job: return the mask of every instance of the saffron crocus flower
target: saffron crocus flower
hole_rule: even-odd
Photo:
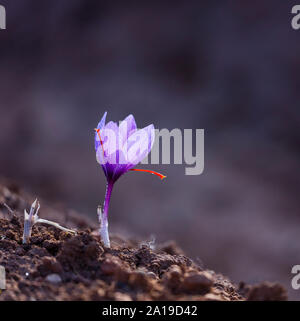
[[[101,226],[100,227],[100,235],[105,246],[110,248],[110,243],[108,231],[108,211],[112,190],[115,183],[121,176],[129,171],[142,171],[154,174],[162,179],[166,177],[159,173],[150,170],[138,169],[133,168],[149,154],[153,145],[155,136],[154,126],[150,125],[142,129],[138,130],[134,117],[131,115],[127,116],[120,124],[119,126],[114,122],[111,121],[106,124],[106,118],[107,112],[105,112],[95,131],[95,141],[96,157],[99,164],[101,165],[107,180],[106,193],[102,212],[101,208],[98,208],[98,213]]]

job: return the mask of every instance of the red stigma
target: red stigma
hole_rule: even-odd
[[[161,178],[162,181],[165,177],[166,179],[166,176],[157,172],[151,170],[139,169],[130,169],[130,171],[138,171],[147,172],[155,175]]]
[[[103,156],[105,156],[103,144],[103,142],[101,138],[100,131],[100,129],[95,129],[95,130],[97,133],[100,140],[100,143],[102,147],[103,152]]]

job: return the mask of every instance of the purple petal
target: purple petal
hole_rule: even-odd
[[[101,131],[101,138],[103,145],[99,147],[104,151],[104,155],[106,159],[106,161],[112,164],[116,164],[117,161],[115,155],[116,157],[116,152],[118,148],[118,143],[119,133],[117,124],[114,122],[110,121],[110,122],[106,124],[104,128]]]
[[[121,142],[123,145],[128,138],[128,137],[136,131],[137,127],[135,120],[133,115],[129,115],[122,121],[119,127],[119,132],[121,136]]]
[[[98,129],[102,129],[105,125],[106,118],[107,114],[107,112],[105,112],[100,122],[98,123],[97,128]],[[96,152],[97,150],[101,143],[100,144],[100,140],[99,137],[97,133],[95,133],[95,148]]]
[[[127,159],[128,163],[130,166],[130,168],[136,165],[140,162],[148,155],[152,148],[154,142],[155,134],[154,127],[153,125],[149,125],[149,126],[137,131],[130,136],[128,140],[128,146]]]
[[[102,117],[102,118],[98,124],[97,129],[102,129],[105,125],[107,113],[106,111],[103,116]]]

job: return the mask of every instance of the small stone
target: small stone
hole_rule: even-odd
[[[183,283],[182,286],[183,290],[187,292],[198,293],[200,294],[209,292],[210,289],[213,284],[213,280],[211,275],[207,272],[201,272],[199,273],[191,273],[184,277]]]
[[[151,287],[152,289],[152,284],[150,280],[147,278],[146,273],[140,272],[132,272],[129,277],[129,278],[128,282],[130,286],[136,289],[141,289],[145,291],[150,291]]]
[[[63,272],[63,269],[60,263],[53,257],[43,257],[42,259],[42,263],[37,267],[37,271],[43,276],[54,274],[58,274]]]
[[[173,277],[180,277],[182,275],[182,271],[180,267],[177,265],[173,265],[166,271]]]
[[[182,275],[183,275],[182,271],[180,267],[176,265],[172,265],[164,274],[162,278],[162,279],[169,289],[170,289],[174,292],[178,292],[179,289],[180,291],[180,285],[182,281]]]
[[[247,300],[250,301],[286,301],[288,298],[286,289],[281,285],[277,283],[266,282],[262,282],[262,283],[252,286],[247,296]]]
[[[153,272],[147,272],[148,277],[149,277],[153,279],[157,279],[157,277],[155,273]]]
[[[218,295],[211,293],[207,293],[205,296],[205,300],[208,301],[225,301],[225,299],[222,300],[222,297]]]
[[[55,274],[50,274],[46,277],[46,281],[50,282],[51,283],[57,284],[62,282],[62,280],[60,276],[61,275]]]
[[[115,297],[114,297],[116,301],[132,301],[132,299],[128,294],[119,292],[116,292],[115,295]]]
[[[103,262],[101,264],[101,269],[103,274],[105,275],[109,275],[109,276],[117,274],[121,268],[122,264],[119,258],[108,255],[107,256]]]

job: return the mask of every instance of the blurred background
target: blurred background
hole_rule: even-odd
[[[291,299],[300,299],[300,293],[290,287],[292,265],[300,264],[299,161],[300,157],[299,137],[300,113],[300,32],[291,28],[291,9],[295,1],[256,0],[144,2],[85,0],[62,0],[52,1],[24,0],[16,1],[0,0],[7,10],[7,30],[0,30],[0,176],[14,180],[28,191],[47,200],[51,205],[71,207],[96,220],[96,206],[103,201],[105,190],[105,177],[95,159],[93,130],[106,109],[110,120],[118,121],[133,113],[140,128],[152,123],[158,128],[205,128],[205,170],[200,176],[185,176],[185,165],[149,165],[145,167],[164,173],[168,178],[163,181],[146,173],[131,172],[122,177],[115,186],[110,209],[110,230],[149,240],[154,234],[158,243],[174,238],[187,255],[202,261],[205,266],[228,276],[235,282],[279,281],[287,287]]]

